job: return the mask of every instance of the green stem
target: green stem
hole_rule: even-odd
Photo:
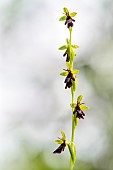
[[[74,111],[72,107],[72,133],[71,140],[71,144],[73,147],[74,140],[74,136],[75,132],[74,134],[75,130],[75,124],[73,111]],[[75,93],[73,92],[73,88],[71,88],[72,100],[72,106],[74,103],[74,99]]]
[[[70,44],[70,49],[71,49],[72,37],[72,27],[69,27],[70,37],[70,41],[69,46]],[[74,62],[70,61],[71,67],[72,70],[73,68],[73,63]],[[71,50],[70,52],[70,57],[71,55]]]
[[[76,154],[74,152],[74,146],[75,132],[76,128],[75,121],[75,117],[73,113],[74,110],[72,106],[72,126],[71,140],[71,146],[73,154]],[[74,98],[75,94],[75,90],[74,92],[73,87],[71,87],[72,102],[72,105],[74,104],[74,100],[75,96]],[[73,160],[72,159],[70,155],[70,170],[73,170],[74,164]],[[70,34],[70,45],[71,47],[72,39],[72,29],[71,26],[69,30]],[[73,69],[73,61],[71,64],[71,69]],[[75,157],[76,155],[73,156]]]
[[[70,44],[71,46],[72,36],[72,27],[69,28],[70,36]]]
[[[74,146],[75,132],[76,128],[75,123],[75,118],[73,112],[74,111],[72,107],[72,128],[71,141],[71,147],[74,155]],[[73,170],[74,165],[74,161],[73,163],[72,159],[70,155],[70,170]],[[72,104],[74,104],[74,97],[75,93],[73,92],[73,88],[71,88],[72,100]]]

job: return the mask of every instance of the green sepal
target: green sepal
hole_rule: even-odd
[[[71,18],[72,17],[74,17],[78,14],[75,12],[73,12],[69,14]]]
[[[61,131],[62,137],[65,141],[66,140],[66,136],[64,132],[65,131]]]
[[[80,105],[80,109],[83,110],[89,110],[89,107],[84,105]]]
[[[66,20],[66,16],[61,16],[63,17],[59,18],[59,21],[65,21]]]
[[[79,97],[78,95],[77,102],[78,103],[80,103],[83,97],[81,94]]]
[[[67,49],[67,45],[64,45],[58,48],[60,50],[66,50]]]
[[[66,63],[66,64],[69,70],[71,69],[71,63],[67,62]]]
[[[77,45],[71,45],[73,49],[74,47],[75,49],[80,47]]]
[[[66,70],[65,72],[61,72],[60,75],[63,76],[67,76],[68,74],[68,72]]]
[[[65,13],[69,12],[67,8],[65,7],[64,6],[63,10]]]
[[[63,142],[63,140],[62,140],[58,139],[60,140],[56,140],[54,141],[58,144],[62,144]]]
[[[78,74],[79,72],[79,70],[72,70],[73,75],[74,74]]]

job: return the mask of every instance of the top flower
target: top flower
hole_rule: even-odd
[[[63,8],[64,12],[65,15],[60,18],[59,21],[65,21],[65,26],[67,23],[67,28],[72,27],[73,27],[73,22],[75,22],[75,21],[72,17],[76,16],[78,14],[75,12],[69,13],[68,9],[65,7]]]

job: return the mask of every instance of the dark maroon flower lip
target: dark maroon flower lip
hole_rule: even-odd
[[[66,55],[66,62],[69,62],[70,60],[70,59],[67,49],[63,55],[65,57]]]
[[[66,89],[71,87],[72,85],[72,81],[75,81],[75,79],[71,71],[72,70],[67,70],[69,69],[65,70],[68,71],[68,74],[66,78],[65,79],[64,83],[66,83],[65,88]]]
[[[63,142],[65,143],[63,143],[52,153],[57,154],[55,153],[59,154],[64,151],[66,146],[65,141]]]
[[[81,110],[80,106],[82,103],[81,104],[79,103],[78,102],[74,110],[73,114],[77,113],[76,117],[80,119],[82,119],[80,118],[84,119],[85,113]]]
[[[62,138],[58,138],[60,137],[57,138],[59,139],[54,141],[59,144],[61,145],[59,146],[58,147],[55,151],[52,152],[55,154],[59,154],[65,150],[66,144],[66,136],[64,132],[62,131],[61,130]]]
[[[69,13],[66,13],[67,19],[66,17],[65,26],[67,23],[67,28],[72,27],[73,27],[73,22],[75,22],[75,20],[74,19],[70,17]]]

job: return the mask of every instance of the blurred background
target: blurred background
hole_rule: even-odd
[[[70,109],[71,97],[70,90],[64,90],[64,77],[60,77],[59,75],[65,67],[65,58],[62,57],[64,51],[58,51],[58,47],[65,44],[65,39],[69,37],[69,32],[63,22],[57,21],[63,14],[63,7],[67,7],[71,12],[75,11],[78,13],[75,20],[73,31],[73,42],[81,47],[77,50],[77,54],[74,67],[81,70],[78,76],[78,84],[76,97],[81,94],[84,96],[83,101],[91,108],[86,114],[85,120],[80,120],[76,132],[75,142],[77,149],[77,160],[74,170],[113,170],[113,0],[97,0],[93,1],[87,0],[78,1],[58,0],[51,1],[47,0],[2,0],[0,2],[0,62],[0,75],[1,79],[0,84],[0,170],[69,170],[69,154],[67,149],[60,155],[53,155],[52,153],[58,146],[53,142],[58,136],[61,137],[60,130],[64,130],[69,140],[71,135],[71,107]]]

